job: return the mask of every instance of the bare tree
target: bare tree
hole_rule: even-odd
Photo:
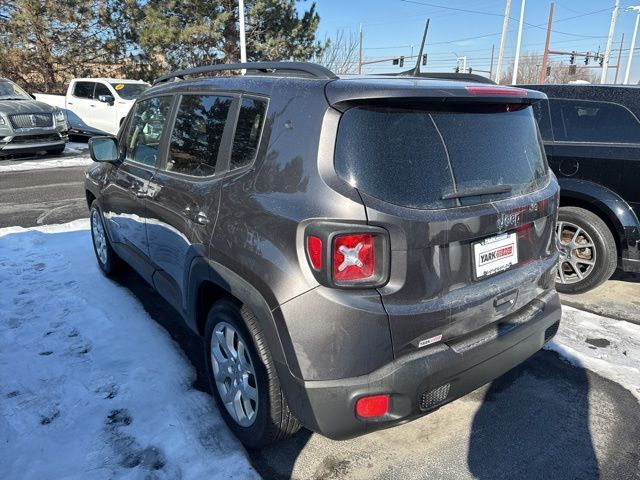
[[[357,34],[350,32],[347,33],[343,30],[338,30],[334,38],[329,38],[325,43],[328,45],[320,56],[315,60],[337,74],[344,74],[357,73],[357,69],[359,60],[359,40]]]
[[[591,69],[583,67],[573,66],[563,63],[553,63],[551,66],[549,75],[545,83],[564,84],[574,81],[583,80],[592,83],[597,83],[597,76]]]
[[[532,52],[528,52],[522,56],[519,61],[517,83],[526,84],[538,83],[539,72],[541,67],[542,57]],[[507,84],[511,83],[513,76],[514,62],[512,62],[508,69],[501,79],[501,84]]]
[[[566,64],[561,62],[548,63],[548,68],[549,74],[546,78],[545,83],[558,84],[565,84],[574,81],[583,80],[591,83],[595,83],[596,77],[591,69],[579,66]],[[534,84],[539,83],[539,79],[542,62],[542,57],[532,52],[527,52],[521,59],[519,63],[517,82],[520,84]],[[511,83],[513,72],[513,62],[502,77],[502,83]]]

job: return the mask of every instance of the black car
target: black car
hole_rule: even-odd
[[[86,194],[91,213],[92,236],[99,266],[111,275],[124,260],[169,301],[204,342],[211,389],[228,425],[245,444],[256,448],[295,432],[301,425],[338,440],[412,420],[491,381],[538,351],[557,331],[562,311],[554,286],[558,254],[554,236],[559,192],[555,177],[548,169],[531,106],[545,97],[538,92],[462,81],[408,77],[337,77],[320,65],[286,62],[215,66],[183,71],[161,78],[138,99],[118,137],[94,137],[89,144],[95,163],[86,173]],[[224,70],[246,70],[246,75],[214,76]]]
[[[557,290],[568,293],[580,293],[596,287],[609,278],[617,267],[628,272],[640,272],[640,87],[602,85],[532,85],[525,87],[543,91],[548,97],[548,101],[539,102],[534,107],[550,166],[557,176],[561,189],[558,231],[560,241],[561,261],[557,279]]]

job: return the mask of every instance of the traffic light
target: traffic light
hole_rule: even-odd
[[[575,64],[575,61],[576,53],[577,52],[573,51],[570,57],[570,64],[573,65]]]
[[[394,65],[398,65],[399,63],[399,59],[397,58],[393,58],[392,63]]]
[[[471,74],[472,73],[472,69],[470,66],[468,69],[468,73]]]
[[[401,67],[401,69],[404,65],[404,58],[405,58],[404,56],[400,56],[399,61],[399,67]]]
[[[455,73],[459,73],[460,69],[459,65],[458,67],[457,65],[455,68]]]
[[[427,54],[423,54],[422,57],[422,66],[427,65]]]
[[[602,68],[604,61],[604,55],[600,55],[599,60],[599,64]]]
[[[546,75],[548,78],[551,74],[551,66],[547,66],[546,69]]]
[[[590,52],[587,52],[586,56],[585,54],[585,58],[584,62],[586,66],[587,64],[588,66],[590,57]]]

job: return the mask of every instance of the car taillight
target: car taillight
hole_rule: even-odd
[[[387,231],[381,227],[324,221],[320,221],[309,224],[305,229],[304,247],[309,267],[314,276],[319,283],[328,287],[339,288],[374,288],[383,286],[388,280],[390,271],[390,252],[389,235]]]
[[[375,261],[374,238],[373,234],[354,234],[352,235],[340,235],[335,237],[333,241],[333,279],[338,282],[365,280],[373,276],[375,269]]]
[[[312,266],[316,271],[320,271],[322,269],[323,243],[319,237],[310,235],[307,238],[307,250],[310,262]]]
[[[366,418],[373,418],[382,416],[387,413],[389,405],[389,395],[374,395],[376,396],[361,397],[356,403],[356,412],[359,417]]]

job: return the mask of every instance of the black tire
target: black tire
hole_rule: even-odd
[[[616,244],[612,233],[604,221],[592,212],[578,207],[560,207],[558,221],[574,225],[584,230],[593,243],[593,252],[586,251],[592,255],[595,254],[595,263],[582,280],[575,281],[575,283],[561,283],[560,274],[557,278],[556,288],[560,293],[575,294],[582,293],[593,289],[600,285],[611,277],[617,266],[618,256]],[[568,227],[565,231],[572,232]]]
[[[50,149],[46,150],[46,153],[50,155],[59,155],[63,153],[66,147],[66,145],[63,145],[63,146],[52,149]]]
[[[227,425],[246,447],[255,449],[263,447],[292,435],[301,428],[301,424],[290,411],[280,385],[272,358],[262,332],[253,313],[245,306],[240,306],[231,299],[222,299],[215,303],[208,313],[205,331],[205,359],[211,392]],[[258,395],[258,403],[253,424],[246,427],[240,425],[230,414],[225,406],[215,381],[211,352],[213,331],[220,322],[225,322],[235,328],[240,335],[250,356],[255,371]]]
[[[112,247],[105,229],[103,216],[99,208],[96,200],[94,200],[91,205],[90,210],[90,221],[92,241],[97,262],[100,268],[107,277],[112,277],[122,270],[123,262],[115,252]],[[96,240],[98,232],[94,232],[94,215],[96,216],[102,227],[104,234],[105,249],[106,255],[102,258],[98,251]]]

